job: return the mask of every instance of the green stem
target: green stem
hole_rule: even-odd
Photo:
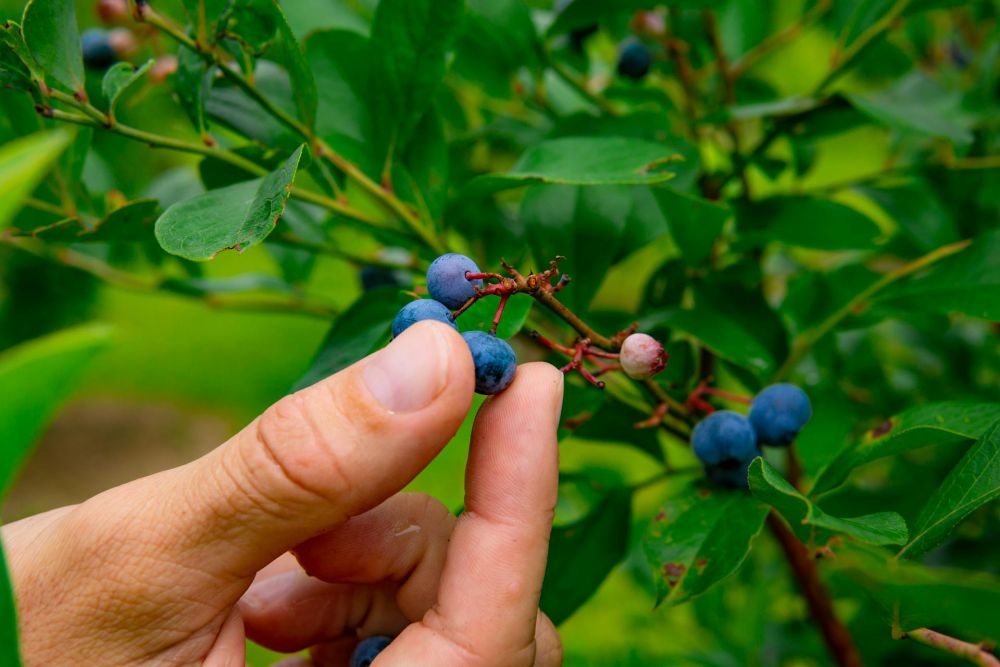
[[[1000,667],[1000,661],[982,645],[969,643],[934,631],[927,628],[920,628],[902,633],[900,638],[909,638],[930,647],[943,651],[981,667]]]
[[[544,49],[540,49],[545,64],[565,82],[602,111],[612,116],[618,116],[622,113],[608,100],[603,96],[589,89],[584,81],[573,73],[561,63],[552,58],[550,53]]]
[[[796,337],[792,344],[789,356],[775,374],[774,381],[784,380],[814,345],[827,334],[858,309],[873,296],[888,286],[903,278],[931,265],[940,260],[963,250],[972,242],[968,239],[941,247],[888,273],[858,294],[815,327],[804,332]]]

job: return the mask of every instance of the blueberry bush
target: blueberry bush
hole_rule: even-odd
[[[557,625],[601,599],[606,627],[629,628],[598,592],[614,571],[632,580],[659,632],[628,643],[630,654],[570,655],[569,664],[826,665],[1000,664],[992,653],[1000,625],[1000,351],[1000,7],[986,0],[799,0],[765,3],[748,0],[328,0],[35,0],[5,3],[0,47],[0,488],[8,484],[42,429],[94,356],[111,343],[106,327],[84,323],[101,287],[180,296],[220,309],[291,313],[328,322],[329,333],[295,387],[305,386],[360,359],[420,319],[457,325],[471,347],[481,394],[504,390],[518,360],[548,359],[562,368],[568,380],[560,436],[564,469],[541,606]],[[18,664],[13,604],[0,570],[0,664]],[[330,280],[330,262],[353,268],[357,281]]]

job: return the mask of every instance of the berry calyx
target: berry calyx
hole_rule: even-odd
[[[436,258],[431,264],[427,272],[427,288],[431,297],[453,310],[459,308],[475,295],[477,287],[482,287],[483,281],[479,278],[469,278],[466,274],[476,275],[481,272],[473,260],[466,256],[456,253],[447,253]]]
[[[505,389],[512,383],[515,374],[517,361],[515,353],[509,344],[505,341],[485,332],[479,331],[470,331],[462,334],[468,345],[471,353],[475,369],[475,385],[477,393],[488,395],[496,394]]]
[[[664,369],[667,362],[667,356],[661,343],[647,334],[641,333],[633,333],[623,341],[619,355],[619,360],[623,370],[629,376],[635,379],[645,379],[651,377]]]
[[[392,334],[393,338],[397,337],[408,328],[420,321],[427,320],[438,321],[449,325],[457,330],[457,326],[452,319],[450,310],[439,302],[431,299],[418,299],[406,304],[397,314],[392,324]]]
[[[733,411],[723,410],[712,413],[698,424],[692,433],[691,442],[694,453],[702,463],[710,480],[716,483],[736,488],[747,488],[747,473],[750,462],[760,454],[757,444],[757,435],[748,418]]]
[[[619,54],[617,70],[620,75],[637,81],[645,77],[651,69],[652,61],[652,56],[648,48],[643,43],[636,41],[630,41],[623,46]]]
[[[774,446],[788,446],[794,441],[798,434],[812,416],[812,410],[809,398],[801,388],[791,384],[782,383],[769,386],[755,396],[750,406],[749,419],[754,428],[761,443]]]
[[[361,640],[352,653],[349,663],[349,667],[369,667],[383,650],[388,647],[393,638],[388,636],[373,636]]]

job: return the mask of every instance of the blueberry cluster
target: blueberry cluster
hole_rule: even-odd
[[[713,412],[695,427],[691,441],[694,452],[705,468],[706,474],[711,481],[729,487],[746,488],[748,468],[753,459],[761,455],[759,447],[763,445],[783,447],[790,445],[813,414],[809,398],[801,388],[790,384],[775,384],[764,389],[753,398],[748,416],[727,410]]]
[[[475,295],[477,287],[482,288],[483,280],[476,278],[471,279],[466,276],[480,273],[478,266],[468,257],[455,253],[447,253],[434,260],[427,271],[427,287],[431,298],[412,301],[401,309],[392,323],[392,333],[394,338],[417,322],[425,320],[439,321],[457,329],[450,310],[459,308]],[[480,331],[471,331],[463,334],[474,360],[476,392],[488,395],[495,394],[507,388],[513,380],[517,362],[515,352],[508,343],[492,334]]]
[[[383,650],[388,647],[393,638],[388,636],[373,636],[361,640],[353,652],[349,662],[349,667],[369,667]]]

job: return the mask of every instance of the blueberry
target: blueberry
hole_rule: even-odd
[[[762,444],[777,446],[787,446],[793,442],[799,432],[812,416],[812,408],[808,397],[802,389],[792,384],[776,384],[763,389],[753,400],[749,414],[749,419],[757,433],[758,439]]]
[[[473,260],[463,255],[455,253],[447,253],[436,258],[431,264],[427,272],[427,286],[431,297],[452,309],[457,309],[475,294],[475,287],[483,284],[481,279],[470,280],[465,277],[465,273],[480,273],[479,269]]]
[[[106,69],[119,60],[118,55],[112,45],[109,32],[99,28],[91,28],[81,33],[81,43],[84,62],[87,67],[100,70]]]
[[[350,659],[349,667],[369,667],[375,659],[384,649],[388,647],[393,638],[388,636],[373,636],[361,640],[353,652]]]
[[[476,391],[481,394],[492,395],[504,390],[512,383],[516,369],[516,356],[510,345],[505,341],[485,332],[479,331],[471,331],[462,334],[470,349],[475,368],[475,377]]]
[[[626,338],[621,347],[619,360],[625,373],[635,379],[645,379],[651,377],[665,368],[666,364],[666,357],[663,346],[659,341],[644,333],[633,333]]]
[[[747,488],[746,473],[750,462],[760,454],[757,444],[757,437],[753,427],[747,418],[739,413],[724,410],[713,413],[700,422],[695,428],[691,440],[694,452],[704,465],[709,479],[720,484],[740,488]]]
[[[365,266],[360,269],[359,275],[363,291],[370,291],[379,287],[395,287],[404,288],[410,285],[409,277],[407,273],[399,269],[392,269],[379,266]]]
[[[648,48],[640,42],[636,41],[630,41],[623,46],[619,55],[618,68],[618,73],[622,76],[638,81],[646,76],[650,70],[652,63],[652,56]]]
[[[409,327],[422,320],[433,320],[445,323],[457,329],[457,324],[450,318],[451,311],[439,302],[431,299],[418,299],[408,303],[399,311],[392,324],[392,334],[394,339]]]

